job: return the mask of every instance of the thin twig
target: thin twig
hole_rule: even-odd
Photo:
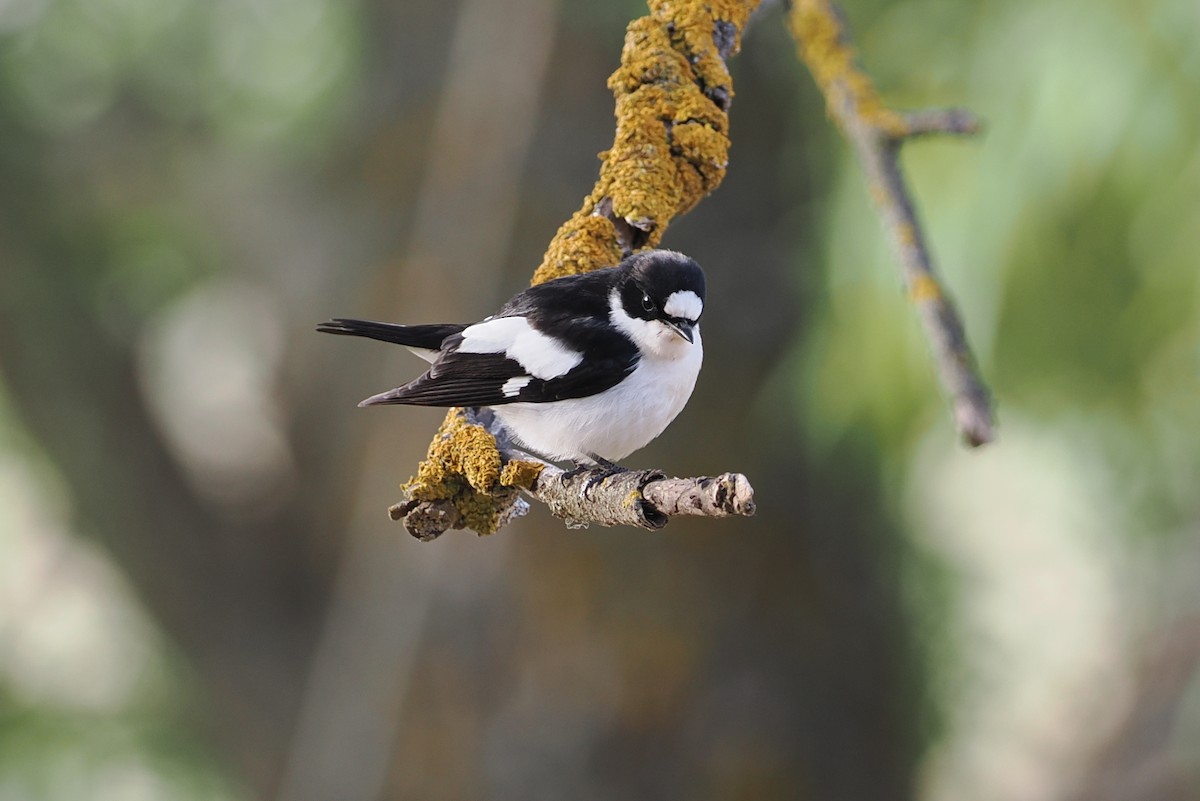
[[[905,112],[901,115],[904,122],[904,136],[909,139],[931,134],[974,135],[982,129],[977,117],[969,110],[958,108],[941,109],[935,108]]]
[[[827,101],[828,110],[854,148],[866,175],[870,192],[902,268],[909,295],[917,308],[932,349],[940,380],[954,403],[956,425],[966,443],[976,447],[994,439],[994,417],[989,393],[978,372],[958,314],[938,278],[898,160],[900,145],[909,138],[931,134],[973,134],[980,128],[976,117],[962,109],[933,109],[900,114],[884,106],[871,80],[861,68],[839,8],[828,0],[795,0],[788,19],[801,54]]]

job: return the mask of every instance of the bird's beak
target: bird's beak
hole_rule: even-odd
[[[685,339],[690,343],[694,343],[694,324],[685,320],[667,320],[665,324],[681,337]]]

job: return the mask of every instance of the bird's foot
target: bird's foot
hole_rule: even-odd
[[[588,452],[587,456],[597,467],[609,473],[610,475],[619,472],[623,472],[627,470],[619,465],[597,454]]]
[[[612,476],[627,472],[627,469],[594,453],[589,453],[588,456],[596,465],[587,467],[579,466],[576,470],[589,473],[582,490],[585,497],[596,487]]]
[[[574,467],[563,472],[561,478],[564,482],[569,482],[591,469],[589,465],[576,462]]]

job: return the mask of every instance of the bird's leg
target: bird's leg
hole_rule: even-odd
[[[585,459],[574,459],[575,467],[563,472],[563,481],[570,481],[571,479],[584,474],[584,472],[588,472],[595,470],[596,466]]]
[[[595,486],[615,475],[629,470],[594,453],[588,453],[587,456],[596,464],[596,468],[591,469],[592,473],[585,482],[584,490],[585,496]],[[576,470],[585,469],[581,467]]]
[[[593,469],[591,465],[583,461],[576,461],[574,467],[566,471],[562,475],[562,480],[568,481],[580,475]]]
[[[626,472],[627,469],[609,460],[594,453],[588,453],[587,456],[600,468],[608,475],[612,475],[621,472]]]

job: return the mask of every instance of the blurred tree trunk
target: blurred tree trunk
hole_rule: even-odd
[[[252,785],[266,792],[282,758],[328,580],[328,571],[306,560],[305,544],[323,517],[318,492],[311,495],[312,507],[288,506],[277,516],[254,522],[231,521],[196,496],[168,449],[141,393],[136,370],[136,336],[115,336],[95,305],[96,285],[106,247],[98,220],[64,215],[48,179],[7,160],[0,167],[0,249],[6,266],[0,272],[0,360],[7,389],[21,418],[72,489],[71,501],[80,530],[99,539],[125,571],[158,622],[194,664],[213,705],[211,721]],[[43,151],[36,162],[42,167],[55,159],[53,151]]]

